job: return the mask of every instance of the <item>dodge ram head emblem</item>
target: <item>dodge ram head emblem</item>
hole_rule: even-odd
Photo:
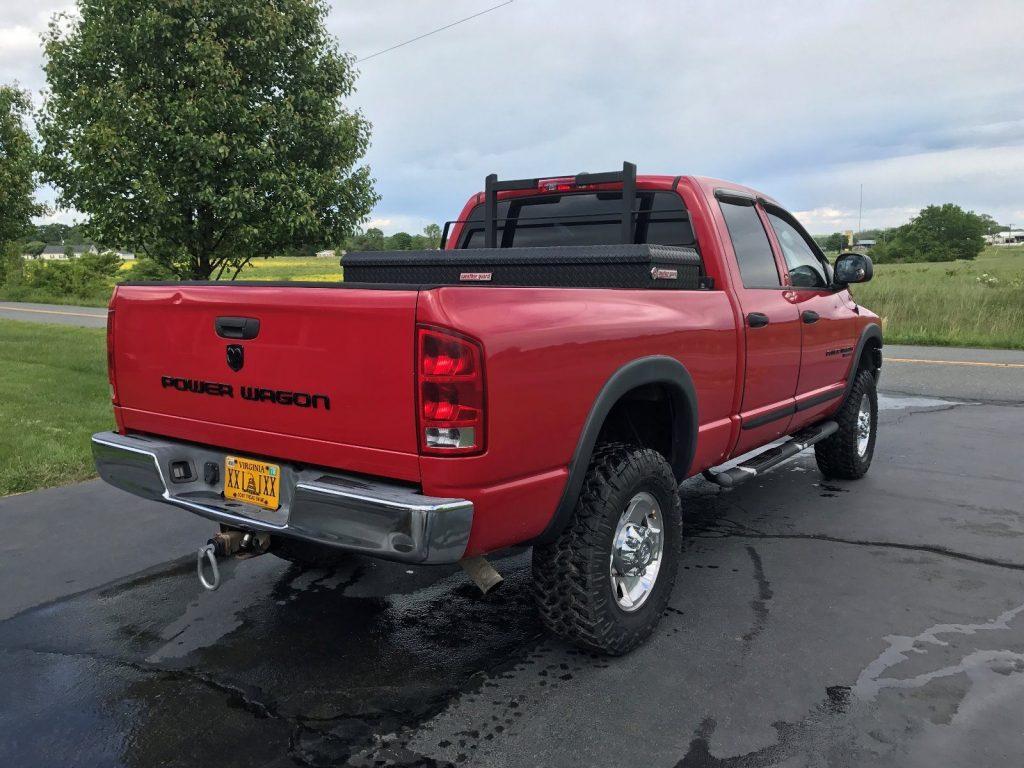
[[[226,355],[227,365],[234,371],[240,371],[244,364],[244,348],[240,345],[231,344],[226,346]]]

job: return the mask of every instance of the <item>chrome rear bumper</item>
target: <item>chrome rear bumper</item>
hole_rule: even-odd
[[[473,503],[463,499],[425,497],[409,486],[316,469],[299,469],[281,461],[280,509],[272,511],[240,502],[225,500],[222,494],[225,451],[169,440],[105,432],[92,435],[93,454],[99,475],[110,484],[141,497],[175,505],[225,525],[294,537],[382,558],[419,563],[451,563],[460,560],[468,542],[473,516]],[[171,481],[171,462],[189,461],[192,479],[180,482]],[[219,468],[217,481],[208,484],[204,478],[204,466],[212,463]]]

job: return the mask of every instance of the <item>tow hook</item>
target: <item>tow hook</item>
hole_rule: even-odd
[[[200,582],[205,589],[213,591],[220,587],[220,574],[216,558],[234,557],[238,559],[246,559],[264,554],[270,549],[270,534],[230,529],[225,529],[215,535],[197,552],[197,574]],[[210,578],[208,579],[205,573],[204,562],[209,564]]]

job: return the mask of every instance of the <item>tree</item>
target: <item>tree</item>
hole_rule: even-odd
[[[22,249],[24,253],[36,257],[40,255],[45,248],[45,242],[34,240],[26,243]]]
[[[382,230],[375,228],[369,228],[364,233],[358,234],[352,237],[347,241],[344,249],[347,251],[379,251],[385,249],[385,238]]]
[[[12,86],[0,86],[0,244],[16,240],[31,231],[31,217],[45,214],[45,208],[34,201],[38,155],[32,139],[25,127],[25,119],[31,107],[27,94]]]
[[[991,216],[988,214],[980,214],[979,216],[985,229],[984,234],[991,235],[1011,230],[1009,226],[1001,225]]]
[[[985,223],[981,216],[949,203],[941,205],[932,205],[923,209],[909,223],[895,229],[892,235],[873,249],[871,255],[873,260],[880,262],[935,262],[974,259],[984,248]]]
[[[234,0],[79,0],[77,16],[55,16],[44,39],[48,92],[38,122],[46,178],[59,188],[60,203],[89,214],[88,231],[97,242],[136,247],[185,278],[234,277],[253,257],[276,253],[295,243],[340,242],[367,216],[377,199],[368,167],[359,164],[368,146],[370,126],[360,113],[341,104],[354,90],[353,56],[343,54],[325,28],[326,0],[279,0],[253,3]]]
[[[429,249],[436,249],[440,247],[441,227],[435,223],[431,223],[424,228],[423,235],[427,242],[425,247]]]
[[[405,232],[399,232],[387,238],[387,248],[390,250],[413,250],[413,237],[409,234]]]
[[[830,252],[836,252],[844,250],[846,246],[846,238],[839,232],[828,235],[819,235],[812,237],[822,250]]]

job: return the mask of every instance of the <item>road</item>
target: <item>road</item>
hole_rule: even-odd
[[[6,319],[97,328],[104,328],[106,324],[107,309],[103,308],[42,304],[19,302],[0,302],[0,319]]]
[[[145,503],[95,482],[1,499],[0,585],[0,754],[10,766],[380,765],[419,766],[848,766],[1019,765],[1024,743],[1024,480],[1020,474],[1024,408],[991,395],[1013,390],[1016,368],[977,367],[995,383],[979,395],[969,375],[955,401],[927,397],[947,382],[949,366],[921,363],[885,364],[879,441],[872,471],[862,482],[823,482],[808,454],[753,482],[725,492],[696,478],[681,487],[687,529],[682,570],[669,611],[649,644],[621,660],[591,657],[544,635],[530,604],[528,551],[510,552],[495,561],[508,581],[483,599],[456,568],[415,568],[357,558],[335,572],[300,569],[269,556],[226,564],[222,589],[206,594],[197,585],[192,555],[211,527],[184,512]]]

